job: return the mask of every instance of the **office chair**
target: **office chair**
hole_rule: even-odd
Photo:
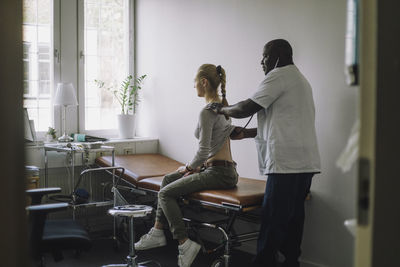
[[[55,261],[59,261],[63,259],[62,252],[64,250],[76,250],[77,252],[86,251],[91,248],[91,241],[86,230],[74,220],[70,219],[50,219],[46,221],[47,213],[65,210],[69,207],[69,203],[40,204],[43,196],[48,194],[61,192],[61,188],[53,188],[30,189],[26,191],[27,195],[31,197],[31,205],[26,208],[29,214],[29,238],[32,258],[37,266],[44,266],[44,253],[51,253]]]

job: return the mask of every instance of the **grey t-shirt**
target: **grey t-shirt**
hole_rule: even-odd
[[[195,131],[195,136],[199,141],[199,145],[198,150],[196,154],[188,166],[194,169],[202,165],[209,158],[213,156],[220,150],[223,145],[225,141],[229,136],[235,127],[231,123],[231,119],[226,120],[225,116],[217,115],[213,111],[205,109],[205,106],[201,111],[199,117],[199,121],[197,127]]]

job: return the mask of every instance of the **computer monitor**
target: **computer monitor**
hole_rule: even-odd
[[[34,125],[34,121],[29,119],[27,108],[24,108],[23,114],[24,118],[24,129],[25,133],[24,135],[25,137],[25,141],[30,142],[35,142],[36,140],[36,134]]]

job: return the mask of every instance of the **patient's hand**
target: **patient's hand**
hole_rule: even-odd
[[[185,177],[194,173],[194,171],[188,171],[182,176]]]
[[[177,170],[177,172],[182,173],[180,174],[185,174],[187,171],[186,166],[180,166]]]

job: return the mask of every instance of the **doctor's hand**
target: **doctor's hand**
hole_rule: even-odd
[[[222,114],[221,111],[222,106],[223,108],[223,104],[219,103],[211,103],[207,105],[206,108],[207,109],[212,111],[216,114]]]
[[[230,135],[230,139],[235,140],[240,140],[244,138],[245,138],[244,131],[245,130],[241,127],[235,127],[233,131],[232,131]]]

